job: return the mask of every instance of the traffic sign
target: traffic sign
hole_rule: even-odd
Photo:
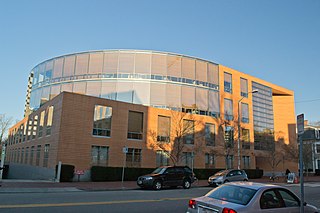
[[[304,114],[301,114],[297,116],[297,123],[298,135],[302,135],[304,132]]]

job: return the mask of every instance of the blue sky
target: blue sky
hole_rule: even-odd
[[[220,0],[192,0],[163,0],[159,1],[121,0],[112,1],[104,0],[56,0],[52,1],[34,0],[23,1],[12,0],[8,1],[0,1],[0,67],[1,71],[0,98],[0,114],[5,114],[15,119],[22,119],[25,101],[28,75],[33,67],[44,60],[61,55],[81,51],[105,49],[140,49],[164,51],[178,53],[202,58],[221,64],[292,90],[295,92],[296,114],[304,113],[307,120],[314,121],[320,121],[320,96],[319,92],[320,54],[320,0],[314,0]]]

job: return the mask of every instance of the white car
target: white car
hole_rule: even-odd
[[[292,192],[287,188],[275,185],[249,182],[232,182],[224,184],[210,191],[204,196],[192,199],[189,202],[187,213],[248,213],[252,212],[257,213],[267,213],[271,212],[284,213],[300,213],[300,199]],[[311,205],[304,203],[304,213],[316,213],[320,211],[317,208]]]

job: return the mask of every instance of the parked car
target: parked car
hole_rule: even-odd
[[[137,185],[141,187],[142,188],[152,188],[156,190],[159,190],[165,186],[174,187],[181,186],[186,189],[190,188],[192,183],[196,180],[196,178],[194,174],[190,168],[186,166],[163,166],[156,169],[150,174],[144,175],[145,176],[140,176],[137,180]]]
[[[248,213],[252,212],[257,213],[269,212],[286,213],[290,212],[295,213],[299,213],[301,202],[297,196],[287,188],[275,185],[247,182],[234,182],[230,183],[224,184],[210,191],[204,196],[191,199],[188,206],[187,213],[203,212],[230,213]],[[304,203],[304,213],[315,213],[319,210],[314,206]]]
[[[208,184],[211,186],[217,186],[227,182],[238,181],[248,181],[248,178],[246,172],[243,170],[232,169],[230,170],[223,170],[216,173],[208,178]]]

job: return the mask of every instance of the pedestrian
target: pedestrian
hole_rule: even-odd
[[[290,170],[288,169],[286,169],[286,174],[285,172],[286,176],[287,180],[288,178],[288,174],[289,176]]]

